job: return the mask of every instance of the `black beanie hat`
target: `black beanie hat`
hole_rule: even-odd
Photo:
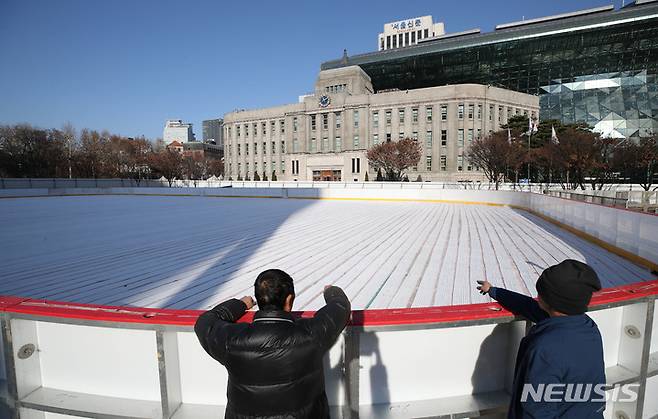
[[[567,259],[558,264],[545,269],[537,281],[536,288],[539,295],[545,303],[555,310],[568,315],[575,315],[582,314],[587,311],[587,307],[591,299],[592,293],[601,289],[600,281],[596,273],[591,267],[584,263],[571,259]]]

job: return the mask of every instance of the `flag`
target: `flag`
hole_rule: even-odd
[[[511,132],[509,128],[507,129],[508,133],[508,144],[512,145],[512,141]]]
[[[555,130],[553,126],[552,125],[551,142],[557,145],[558,143],[559,145],[559,140]]]
[[[529,115],[529,124],[528,135],[530,135],[537,132],[538,130],[537,124],[538,126],[538,124],[533,121]]]

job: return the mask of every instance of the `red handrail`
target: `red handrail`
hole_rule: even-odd
[[[0,296],[0,312],[24,314],[43,317],[68,318],[102,322],[131,323],[162,325],[193,326],[197,318],[203,311],[199,310],[183,310],[97,305],[63,302],[12,296]],[[460,322],[499,318],[512,317],[512,314],[495,303],[488,303],[433,307],[360,310],[353,311],[350,325],[357,326],[415,325],[424,324]],[[602,290],[594,295],[590,304],[591,308],[658,295],[658,280],[652,280]],[[251,322],[255,311],[249,311],[238,321],[243,322]],[[315,312],[311,311],[294,312],[297,317],[312,317]]]

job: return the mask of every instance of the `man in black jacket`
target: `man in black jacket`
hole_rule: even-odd
[[[329,418],[329,408],[324,386],[323,357],[335,342],[350,318],[351,308],[349,300],[340,288],[333,286],[325,286],[324,295],[326,305],[316,313],[313,318],[297,319],[290,314],[295,297],[292,277],[277,268],[261,272],[255,282],[255,295],[259,308],[252,323],[235,323],[255,303],[250,296],[239,299],[231,299],[202,314],[195,323],[195,331],[202,346],[207,353],[226,367],[229,375],[227,395],[228,399],[225,415],[225,419],[272,418]]]

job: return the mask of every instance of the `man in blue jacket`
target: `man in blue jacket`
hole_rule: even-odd
[[[597,326],[593,320],[585,314],[593,292],[601,289],[599,278],[590,266],[575,260],[567,260],[546,269],[537,280],[536,287],[538,294],[537,301],[527,296],[492,286],[488,281],[478,281],[481,294],[487,294],[507,309],[535,323],[521,342],[517,355],[511,401],[507,418],[568,418],[579,419],[602,418],[605,407],[605,394],[601,394],[605,379],[602,340]]]

